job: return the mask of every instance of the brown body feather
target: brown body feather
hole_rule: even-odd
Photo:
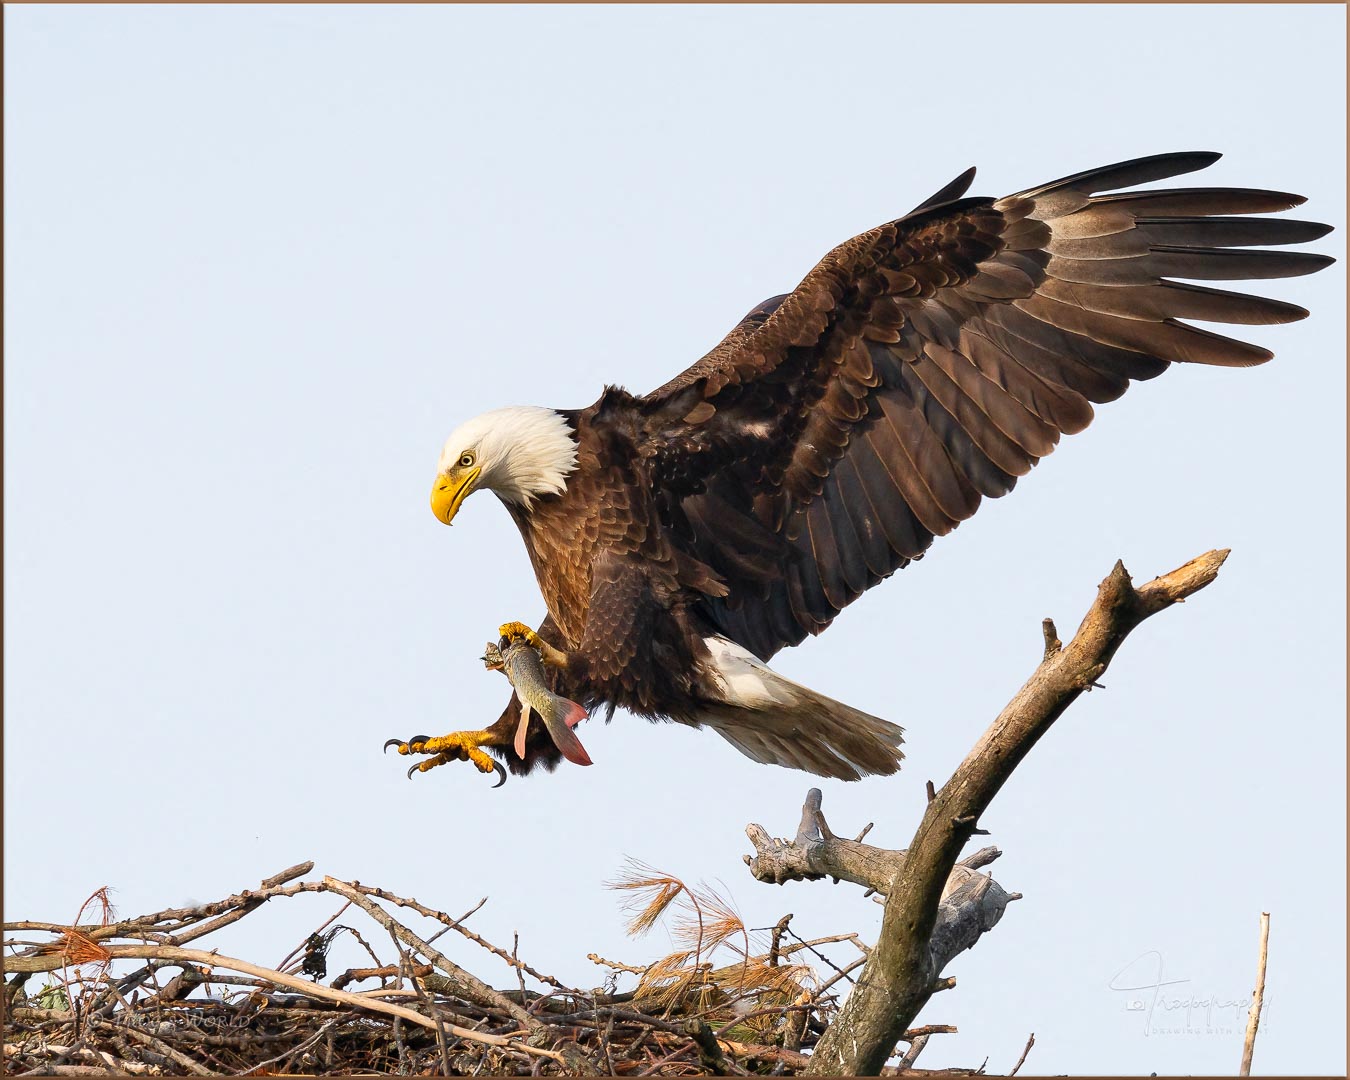
[[[1286,210],[1304,200],[1281,192],[1215,188],[1097,194],[1202,169],[1218,155],[1188,152],[1141,159],[1088,172],[999,200],[963,198],[972,170],[906,216],[853,238],[828,254],[793,292],[759,305],[712,351],[673,381],[641,399],[611,387],[592,408],[566,415],[578,442],[578,466],[561,495],[542,497],[530,511],[513,508],[550,611],[541,636],[574,656],[555,689],[588,705],[615,704],[647,716],[715,726],[753,757],[833,775],[892,772],[899,765],[898,730],[885,725],[852,737],[870,718],[818,696],[786,711],[730,704],[707,653],[706,638],[723,637],[763,659],[826,628],[843,608],[977,511],[982,498],[1002,496],[1067,434],[1090,423],[1093,404],[1116,399],[1136,380],[1154,378],[1174,362],[1244,367],[1271,358],[1267,350],[1185,324],[1184,318],[1252,325],[1292,321],[1308,313],[1290,304],[1171,280],[1261,279],[1311,273],[1332,260],[1310,253],[1245,250],[1252,245],[1303,243],[1330,230],[1314,223],[1240,216]],[[530,754],[517,770],[557,760],[541,733],[531,732]],[[499,723],[513,727],[519,711],[514,699]]]

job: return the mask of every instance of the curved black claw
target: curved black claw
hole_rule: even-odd
[[[501,763],[494,760],[492,764],[493,771],[498,775],[499,779],[491,788],[495,789],[504,785],[507,779],[507,772]],[[412,764],[406,772],[407,779],[412,780],[414,773],[419,771],[424,763],[419,761]],[[425,741],[425,737],[420,737]]]
[[[407,740],[403,740],[396,738],[392,738],[386,741],[384,745],[383,752],[387,753],[387,750],[392,746],[401,746],[406,743],[410,748],[417,743],[425,743],[430,738],[425,735],[416,735]]]

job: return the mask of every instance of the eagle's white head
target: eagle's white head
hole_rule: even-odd
[[[431,506],[438,520],[450,525],[465,498],[478,488],[489,488],[505,502],[529,509],[539,496],[563,492],[568,475],[576,469],[577,444],[569,425],[557,411],[538,407],[509,407],[488,412],[469,420],[452,433],[443,447],[431,496]]]

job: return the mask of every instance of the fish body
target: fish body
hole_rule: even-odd
[[[532,712],[538,715],[554,744],[566,759],[578,765],[588,766],[593,763],[586,750],[572,730],[579,721],[589,718],[587,712],[575,702],[551,692],[539,653],[526,642],[514,642],[504,652],[491,642],[486,648],[483,659],[488,668],[503,671],[513,686],[522,704],[520,721],[515,735],[514,748],[518,756],[525,759],[526,737]]]

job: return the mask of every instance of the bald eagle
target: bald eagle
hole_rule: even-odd
[[[1270,351],[1180,321],[1264,324],[1299,320],[1309,313],[1295,305],[1184,281],[1281,278],[1315,272],[1333,260],[1318,254],[1263,249],[1314,240],[1331,230],[1312,222],[1247,216],[1288,210],[1305,199],[1285,192],[1227,188],[1120,190],[1205,168],[1220,155],[1193,151],[1147,157],[1087,171],[1000,199],[964,197],[975,171],[964,173],[904,217],[857,236],[831,251],[795,289],[756,306],[710,353],[658,390],[639,396],[610,385],[588,409],[506,408],[469,420],[445,441],[430,499],[436,518],[450,525],[465,499],[480,488],[495,492],[519,527],[549,612],[536,632],[516,622],[502,627],[503,638],[527,640],[542,652],[552,692],[582,704],[712,729],[753,760],[847,780],[899,769],[903,729],[783,678],[766,664],[780,650],[824,630],[845,607],[975,513],[984,497],[1001,497],[1067,434],[1087,427],[1095,404],[1120,398],[1133,380],[1152,379],[1174,362],[1244,368],[1270,359]],[[560,752],[536,717],[513,750],[522,708],[515,694],[500,719],[485,730],[392,741],[403,754],[427,755],[409,773],[457,759],[500,772],[487,749],[518,773],[558,764]]]

